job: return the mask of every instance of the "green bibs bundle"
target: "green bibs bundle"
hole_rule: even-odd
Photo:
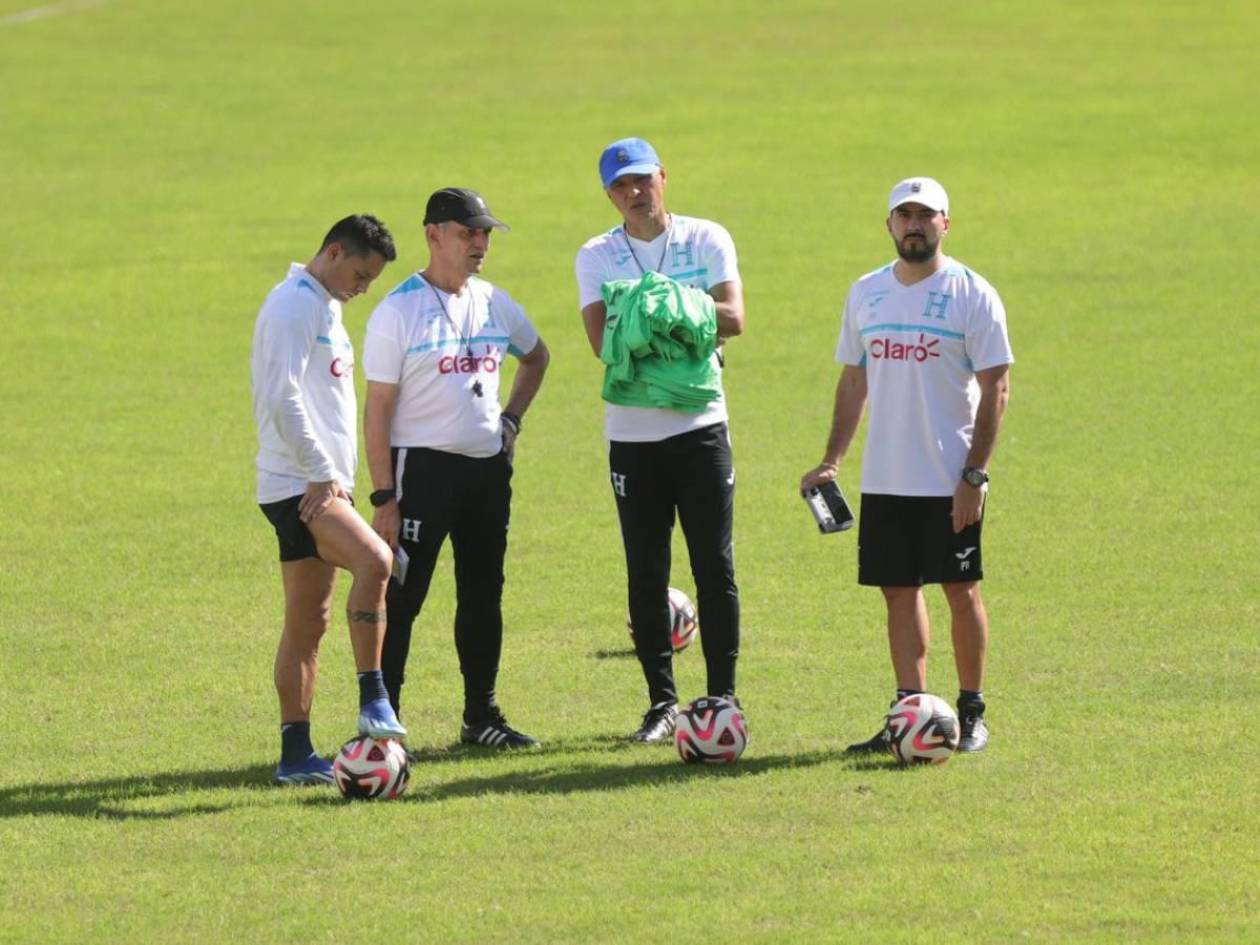
[[[717,342],[715,301],[707,294],[655,272],[648,272],[640,280],[616,280],[603,283],[602,292],[607,312],[600,360],[606,365],[602,399],[617,405],[665,408],[698,414],[721,395],[721,378],[712,356]]]

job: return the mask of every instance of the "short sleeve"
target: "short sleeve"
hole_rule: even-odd
[[[602,301],[602,285],[608,279],[601,264],[598,249],[588,244],[580,248],[576,256],[575,269],[579,295],[579,308],[584,309],[592,303]]]
[[[736,249],[732,238],[727,230],[719,224],[713,223],[709,231],[710,244],[706,254],[705,265],[708,270],[706,289],[722,283],[740,281]]]
[[[855,285],[850,291],[844,306],[841,329],[834,359],[839,363],[862,367],[867,359],[861,340],[860,327],[857,323],[856,311],[860,308],[857,301],[858,289]]]
[[[966,330],[965,347],[973,370],[978,371],[1014,362],[1008,335],[1004,306],[995,289],[987,285],[982,287],[969,314]]]
[[[501,320],[507,331],[509,339],[509,353],[519,358],[532,352],[539,340],[539,336],[523,307],[504,291],[495,288],[492,298],[492,304],[497,317]]]
[[[402,331],[402,323],[399,313],[387,299],[381,302],[373,312],[367,323],[362,355],[364,375],[368,381],[395,384],[400,382],[406,351]]]

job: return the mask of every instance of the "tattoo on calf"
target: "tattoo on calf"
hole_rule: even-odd
[[[347,609],[348,617],[351,623],[361,622],[372,624],[380,624],[386,621],[386,610],[372,611],[353,610]]]

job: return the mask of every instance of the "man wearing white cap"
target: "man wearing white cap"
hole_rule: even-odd
[[[831,430],[822,462],[802,477],[801,490],[835,479],[869,398],[870,413],[861,482],[862,497],[859,530],[859,584],[880,587],[886,600],[888,635],[898,699],[925,690],[929,626],[922,585],[940,583],[948,600],[959,687],[960,751],[981,751],[988,742],[983,684],[989,625],[978,585],[982,577],[981,533],[991,460],[1009,392],[1009,367],[1013,360],[1002,302],[992,285],[940,249],[950,226],[948,197],[943,187],[931,178],[917,177],[899,181],[890,194],[887,225],[899,258],[856,281],[846,300],[836,360],[844,365],[836,390]],[[883,729],[871,739],[848,746],[853,753],[887,750]]]
[[[718,395],[699,411],[607,402],[604,427],[609,444],[610,480],[619,515],[628,572],[628,602],[636,649],[648,689],[649,707],[631,739],[648,744],[668,741],[675,728],[678,697],[673,673],[668,598],[672,531],[676,515],[685,534],[697,595],[709,695],[734,698],[739,639],[739,597],[734,575],[732,528],[735,480],[725,402],[720,383],[721,358],[714,353],[713,366]],[[743,296],[734,243],[725,228],[712,221],[670,213],[665,205],[666,172],[653,146],[641,138],[625,138],[607,145],[598,161],[601,183],[623,222],[586,242],[578,252],[575,266],[583,324],[596,357],[601,355],[608,313],[601,286],[610,281],[642,279],[651,271],[712,297],[719,340],[741,334],[744,323]]]

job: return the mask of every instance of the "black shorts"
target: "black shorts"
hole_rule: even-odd
[[[299,508],[303,495],[298,495],[278,502],[260,504],[259,507],[274,527],[279,541],[279,558],[281,562],[294,561],[309,558],[318,558],[315,540],[308,528],[299,518]]]
[[[862,494],[859,521],[859,584],[880,587],[920,586],[926,584],[982,580],[981,532],[983,519],[954,534],[952,522],[952,497],[916,497],[873,494]]]

